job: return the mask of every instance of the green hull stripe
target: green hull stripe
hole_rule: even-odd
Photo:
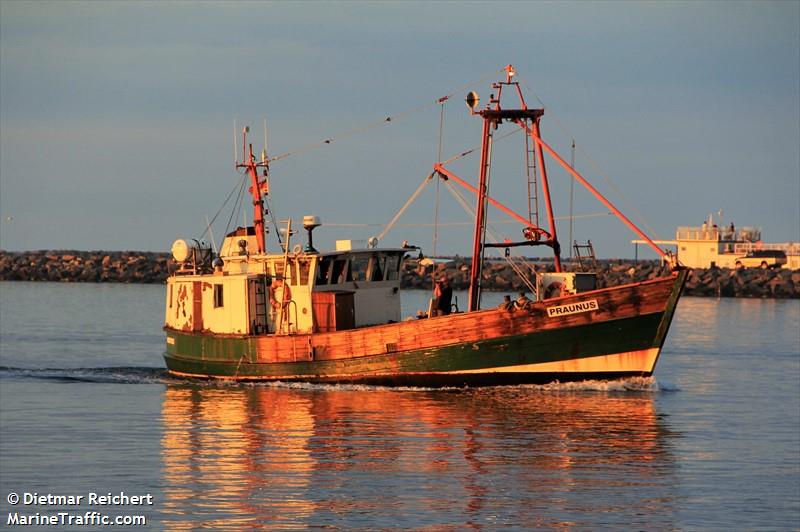
[[[571,360],[661,347],[664,339],[664,321],[669,321],[673,308],[666,313],[658,313],[567,328],[415,351],[368,356],[349,359],[279,363],[251,363],[256,357],[256,347],[254,338],[216,337],[187,334],[174,331],[166,333],[175,343],[167,345],[166,364],[170,370],[190,374],[240,378],[257,377],[266,379],[291,376],[295,378],[326,376],[445,372],[483,369]]]

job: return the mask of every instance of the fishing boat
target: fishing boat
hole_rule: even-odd
[[[661,249],[541,138],[539,125],[545,110],[527,107],[513,68],[508,65],[484,108],[480,108],[478,95],[471,91],[466,99],[471,114],[483,120],[477,184],[473,185],[438,162],[429,177],[461,185],[475,195],[474,224],[468,301],[465,309],[447,308],[404,320],[401,315],[401,267],[406,260],[420,260],[421,250],[413,246],[383,247],[377,237],[366,241],[340,240],[333,251],[316,251],[312,232],[322,224],[317,216],[303,217],[307,245],[291,245],[292,222],[288,219],[276,252],[266,250],[270,159],[264,149],[259,161],[247,139],[248,128],[242,131],[242,161],[235,166],[247,175],[254,206],[252,224],[227,232],[217,254],[200,241],[177,240],[171,248],[177,268],[167,280],[165,362],[170,373],[179,377],[266,381],[426,386],[473,386],[621,378],[652,375],[669,329],[687,273],[670,254]],[[668,266],[660,278],[599,289],[595,272],[564,271],[545,165],[545,154],[549,155],[665,260]],[[493,140],[500,125],[522,129],[538,168],[548,227],[539,227],[538,221],[518,214],[489,195]],[[480,307],[486,249],[511,248],[542,245],[552,250],[554,271],[530,273],[526,281],[533,298],[484,309]],[[519,241],[487,241],[487,210],[491,204],[522,224]],[[501,107],[503,93],[517,96],[515,107]]]

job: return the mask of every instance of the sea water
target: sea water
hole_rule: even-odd
[[[0,529],[99,529],[99,519],[146,520],[138,529],[181,530],[216,528],[228,530],[328,528],[461,530],[554,527],[633,529],[800,529],[800,301],[682,298],[654,378],[599,382],[446,390],[293,384],[239,384],[183,381],[166,376],[162,362],[164,286],[28,283],[0,284]],[[404,316],[427,308],[428,292],[404,293]],[[488,294],[486,305],[499,303],[503,294]],[[44,526],[52,517],[73,522]]]

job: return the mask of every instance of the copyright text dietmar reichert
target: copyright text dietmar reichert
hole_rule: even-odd
[[[143,526],[147,524],[145,515],[123,514],[123,508],[151,506],[155,503],[152,494],[104,493],[60,494],[29,492],[9,492],[5,500],[10,506],[5,522],[6,526],[79,526],[83,527],[124,526]]]

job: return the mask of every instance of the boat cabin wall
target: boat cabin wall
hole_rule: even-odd
[[[731,267],[734,265],[721,264],[725,262],[725,257],[720,255],[725,251],[724,244],[717,241],[705,240],[679,240],[677,244],[678,248],[678,258],[682,264],[688,267],[707,267],[712,263],[721,267]]]
[[[212,274],[177,276],[168,278],[165,322],[168,327],[180,330],[227,334],[290,334],[315,332],[317,328],[314,312],[323,309],[321,301],[314,301],[313,294],[323,292],[352,293],[352,303],[347,313],[352,318],[342,319],[344,310],[339,309],[336,323],[347,328],[396,322],[401,319],[399,270],[405,250],[351,250],[346,252],[321,255],[312,254],[227,257],[223,270]],[[322,320],[327,328],[331,326],[327,318]],[[345,300],[339,297],[337,305]]]
[[[239,236],[227,236],[223,241],[219,254],[221,258],[232,257],[246,256],[249,254],[256,254],[258,251],[258,242],[255,235],[243,235]],[[244,242],[244,246],[240,245]]]
[[[273,278],[270,294],[271,322],[270,331],[275,331],[282,334],[297,333],[311,333],[314,327],[313,318],[313,310],[311,294],[313,281],[317,265],[317,257],[313,255],[300,255],[271,261],[268,268]]]
[[[170,277],[167,282],[167,300],[165,322],[167,326],[178,330],[224,334],[247,334],[249,330],[247,292],[247,278],[243,276],[226,276],[203,275],[188,277]]]

